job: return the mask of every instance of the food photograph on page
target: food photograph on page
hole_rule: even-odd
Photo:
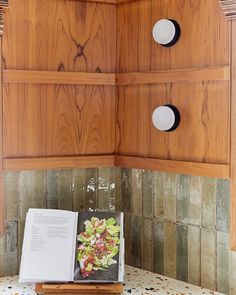
[[[79,215],[77,239],[76,262],[75,268],[74,281],[117,281],[119,270],[120,252],[121,234],[120,213],[111,214],[108,212],[84,212]]]

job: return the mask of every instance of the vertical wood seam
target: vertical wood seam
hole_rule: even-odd
[[[0,236],[2,236],[4,232],[4,210],[3,191],[3,84],[2,65],[2,37],[0,37]]]
[[[235,162],[236,158],[235,153],[235,148],[236,150],[234,135],[236,130],[236,126],[234,116],[234,111],[236,110],[235,87],[233,83],[235,79],[235,67],[236,65],[234,56],[235,52],[234,44],[236,31],[235,28],[234,23],[235,22],[231,21],[231,78],[230,82],[231,102],[231,131],[230,142],[231,140],[230,148],[231,146],[230,154],[231,160],[230,158],[231,167],[230,171],[231,175],[231,189],[230,212],[230,248],[233,249],[236,247],[236,219],[235,221],[236,215],[236,207],[235,209],[236,201],[236,195],[235,191],[236,187],[236,173]]]

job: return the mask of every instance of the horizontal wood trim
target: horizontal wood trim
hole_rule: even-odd
[[[4,70],[3,75],[3,82],[8,83],[21,83],[44,84],[70,84],[93,85],[115,85],[115,73],[101,73],[71,72],[67,72],[45,71],[39,71],[17,70]]]
[[[17,70],[4,70],[3,75],[3,83],[21,83],[44,84],[68,84],[75,85],[73,84],[90,85],[121,85],[154,84],[187,81],[185,82],[204,81],[218,81],[222,80],[225,81],[230,79],[230,67],[227,66],[223,67],[194,69],[169,70],[152,72],[145,72],[117,73],[119,74],[111,73],[101,73],[71,72],[39,71]]]
[[[29,170],[45,170],[52,169],[75,168],[84,168],[107,167],[114,167],[114,155],[102,155],[100,156],[89,156],[67,157],[61,157],[39,158],[29,158],[7,159],[3,159],[3,169],[6,171]]]
[[[101,3],[114,4],[118,4],[116,5],[130,2],[139,1],[137,0],[81,0],[79,1],[88,2],[94,2]]]
[[[137,0],[81,0],[79,1],[86,2],[94,2],[98,3],[111,4],[121,4],[130,2],[139,1]],[[9,1],[5,2],[4,3],[0,1],[0,8],[8,8],[9,6]]]
[[[149,158],[143,158],[124,156],[115,156],[115,166],[123,167],[128,168],[145,169],[150,170],[177,173],[194,175],[199,176],[204,176],[222,178],[226,178],[226,179],[230,178],[230,172],[229,165],[225,164],[213,164],[205,163],[189,162],[168,160],[164,160]]]
[[[116,85],[127,85],[148,84],[169,83],[187,81],[185,82],[206,81],[211,81],[230,80],[230,66],[223,66],[225,67],[203,68],[198,68],[174,70],[167,70],[151,72],[142,72],[124,73],[120,73],[116,75]]]
[[[102,3],[113,4],[117,4],[117,0],[81,0],[79,1],[86,2],[91,2]]]
[[[140,0],[116,0],[116,4],[121,4],[131,2],[136,2]]]
[[[121,294],[123,290],[123,286],[121,283],[115,284],[88,284],[84,283],[86,284],[36,284],[36,292],[42,294],[49,294],[54,293],[52,294],[58,293],[71,295],[69,294],[98,294],[96,295],[102,294],[113,295],[117,294]]]
[[[230,178],[229,165],[225,164],[216,164],[202,163],[155,159],[151,158],[143,158],[124,156],[104,155],[99,156],[89,156],[67,157],[30,158],[3,159],[3,167],[4,171],[34,170],[62,169],[65,168],[84,168],[107,167],[111,167],[115,166],[128,168],[145,169],[159,171],[188,174],[193,175],[214,177],[223,178]]]

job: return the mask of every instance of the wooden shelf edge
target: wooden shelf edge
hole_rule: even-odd
[[[92,2],[104,4],[117,4],[117,0],[79,0],[82,2]]]
[[[113,294],[121,294],[123,290],[123,284],[119,283],[109,284],[85,284],[79,283],[81,284],[36,284],[36,286],[35,290],[37,293],[44,294],[48,294],[48,293],[52,294],[59,293],[64,294],[68,293],[73,294],[108,294],[106,295]]]
[[[100,155],[96,156],[89,156],[67,157],[63,157],[33,158],[3,159],[3,170],[6,171],[33,170],[46,170],[53,169],[76,168],[84,168],[107,167],[114,167],[114,155]]]
[[[152,158],[145,158],[116,155],[100,155],[96,156],[88,156],[66,157],[57,157],[35,158],[25,158],[3,159],[3,171],[35,170],[62,169],[65,168],[84,168],[107,167],[116,167],[114,166],[129,168],[143,169],[168,172],[205,176],[230,179],[230,168],[228,164],[219,164],[203,163],[167,160],[156,159]]]
[[[230,81],[230,66],[221,66],[223,67],[200,68],[180,69],[172,70],[168,70],[148,72],[140,72],[122,73],[116,74],[116,85],[121,86],[129,85],[148,84],[168,83],[181,82],[187,82],[210,81]]]
[[[123,167],[127,168],[146,169],[148,170],[159,171],[177,173],[194,175],[199,176],[204,176],[220,178],[229,179],[230,177],[230,170],[228,164],[213,164],[207,163],[187,162],[183,161],[163,160],[151,158],[143,158],[124,156],[115,156],[115,166]]]
[[[123,4],[131,2],[137,2],[140,0],[116,0],[116,4],[119,5],[119,4]]]
[[[114,5],[124,4],[126,3],[138,1],[139,0],[81,0],[79,1],[86,2],[93,2],[107,4],[116,4]]]
[[[169,70],[150,72],[111,73],[97,73],[75,72],[40,71],[20,70],[3,70],[3,83],[20,83],[43,84],[49,84],[94,85],[123,86],[128,85],[151,84],[186,82],[211,81],[230,81],[230,66],[222,66],[224,67],[204,68],[197,68],[173,70]]]
[[[17,70],[3,70],[3,83],[22,83],[45,84],[63,84],[98,85],[111,85],[111,86],[115,85],[115,73],[102,73],[70,72],[45,71]]]

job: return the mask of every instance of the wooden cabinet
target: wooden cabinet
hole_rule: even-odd
[[[168,0],[156,1],[144,0],[123,5],[117,7],[117,67],[118,71],[125,74],[128,81],[129,75],[125,72],[150,73],[148,78],[151,82],[144,85],[140,82],[146,77],[133,74],[133,79],[129,79],[130,85],[118,86],[117,111],[117,128],[116,150],[119,155],[126,155],[203,163],[229,164],[230,160],[230,92],[229,75],[224,82],[224,77],[219,77],[214,81],[210,81],[210,72],[204,76],[200,75],[191,81],[192,69],[219,67],[230,66],[230,49],[231,29],[230,22],[226,21],[222,10],[219,5],[218,1],[213,0],[207,1],[202,0],[196,1],[172,1]],[[168,48],[158,45],[152,37],[151,33],[155,22],[162,18],[170,18],[178,21],[181,27],[181,38],[175,46]],[[177,130],[171,133],[160,132],[155,129],[151,120],[152,113],[157,106],[172,103],[179,109],[181,116],[181,123]],[[170,78],[165,80],[158,84],[152,78],[153,71],[169,74]],[[178,81],[176,77],[180,76],[185,70],[187,75]],[[174,71],[179,71],[179,75],[171,76]]]
[[[2,42],[3,98],[1,102],[2,129],[2,162],[4,170],[19,169],[40,169],[88,166],[120,166],[142,168],[227,178],[232,177],[232,209],[236,203],[234,195],[236,148],[235,132],[236,126],[234,115],[236,102],[234,85],[235,75],[235,24],[226,20],[222,9],[217,0],[138,0],[93,0],[87,1],[69,0],[11,0],[11,6],[5,15],[4,34]],[[177,130],[171,133],[158,132],[151,123],[151,116],[153,111],[157,106],[169,103],[176,105],[181,113],[181,121]],[[171,48],[165,48],[154,42],[151,32],[155,22],[163,17],[177,20],[181,27],[181,36],[179,42]],[[232,246],[236,246],[236,222],[232,210]]]
[[[204,1],[185,0],[181,1],[163,0],[153,1],[143,0],[118,6],[117,11],[117,70],[125,75],[131,85],[126,84],[118,86],[116,133],[116,151],[120,156],[116,161],[118,165],[140,168],[154,169],[156,166],[160,170],[203,175],[231,178],[231,247],[236,249],[236,192],[236,127],[235,114],[236,110],[235,83],[236,54],[235,41],[236,27],[234,21],[226,19],[219,1],[214,0]],[[154,83],[153,72],[166,72],[181,71],[189,69],[229,66],[233,74],[227,79],[218,77],[215,81],[209,81],[206,76],[194,81],[187,78],[182,81],[176,80],[174,76],[172,81],[164,80],[160,83]],[[156,106],[170,103],[176,105],[180,111],[181,117],[181,122],[177,130],[171,133],[158,132],[151,123],[151,115]],[[169,49],[156,44],[152,37],[151,32],[155,22],[162,18],[168,18],[176,20],[181,25],[181,37],[177,44]],[[150,83],[144,78],[146,83],[141,83],[142,72],[149,72]],[[138,74],[127,75],[127,72],[137,72]],[[215,176],[212,171],[218,171]]]
[[[11,0],[11,6],[6,15],[3,45],[4,76],[3,111],[4,116],[3,125],[3,158],[51,157],[113,154],[115,149],[114,116],[115,118],[115,89],[113,85],[116,57],[114,44],[116,39],[116,9],[114,5],[81,1],[52,0],[48,1],[28,0],[19,1]]]

